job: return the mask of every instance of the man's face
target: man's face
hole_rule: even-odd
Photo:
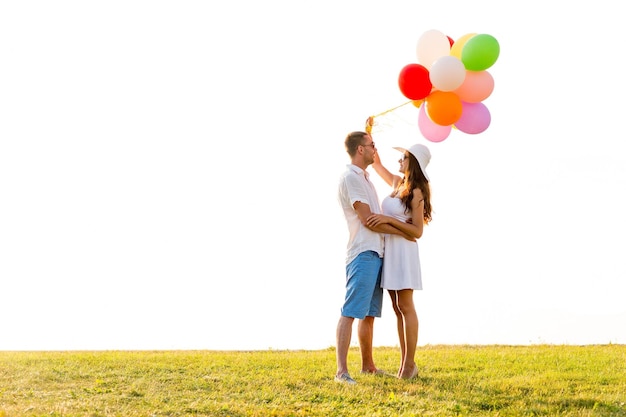
[[[377,151],[375,144],[372,139],[370,135],[364,136],[364,142],[359,146],[362,146],[364,150],[364,162],[368,165],[374,162],[374,156]]]

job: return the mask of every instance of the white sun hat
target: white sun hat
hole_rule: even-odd
[[[415,144],[408,148],[398,147],[392,147],[401,152],[408,152],[414,156],[417,160],[419,164],[421,170],[427,180],[430,181],[428,176],[426,172],[426,168],[429,163],[431,158],[431,154],[429,150],[425,145],[421,144]]]

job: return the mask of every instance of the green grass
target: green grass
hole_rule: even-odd
[[[334,349],[315,351],[107,351],[83,352],[0,352],[0,417],[59,416],[210,416],[223,417],[264,416],[607,416],[626,416],[626,345],[570,346],[537,345],[525,346],[426,346],[418,348],[419,379],[410,382],[386,376],[359,375],[359,350],[353,347],[349,356],[351,372],[359,384],[350,386],[334,383],[335,361]],[[399,355],[398,348],[375,348],[375,357],[379,367],[393,373],[397,370]]]

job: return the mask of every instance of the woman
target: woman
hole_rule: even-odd
[[[430,222],[432,209],[430,201],[429,179],[425,170],[431,158],[430,152],[425,145],[416,144],[407,149],[396,147],[403,155],[399,161],[402,177],[393,174],[383,166],[377,153],[372,165],[380,177],[392,187],[392,193],[383,199],[381,206],[383,213],[371,215],[366,222],[371,226],[387,223],[405,232],[415,238],[414,242],[397,235],[385,235],[385,242],[381,286],[389,292],[397,319],[397,327],[401,349],[401,364],[398,374],[399,378],[408,379],[417,377],[418,372],[415,357],[418,335],[418,320],[413,300],[413,291],[422,289],[420,261],[417,239],[422,236],[424,225]]]

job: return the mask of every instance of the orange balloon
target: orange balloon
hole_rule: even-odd
[[[434,91],[425,99],[426,105],[426,112],[430,119],[435,123],[442,126],[449,126],[459,120],[462,114],[462,104],[460,99],[454,92],[440,91]]]

